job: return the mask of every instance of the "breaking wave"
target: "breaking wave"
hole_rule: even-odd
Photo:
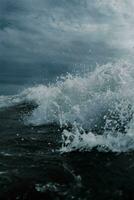
[[[134,115],[133,117],[134,109],[134,68],[132,64],[121,61],[113,64],[109,63],[105,65],[96,67],[95,71],[82,75],[76,75],[74,76],[69,74],[65,77],[61,77],[55,84],[45,85],[41,85],[24,90],[21,94],[14,96],[0,96],[0,108],[5,107],[12,106],[26,102],[34,102],[37,106],[31,113],[24,117],[24,122],[27,124],[31,124],[35,126],[51,123],[57,123],[63,129],[62,138],[63,141],[61,151],[67,152],[68,151],[77,150],[88,151],[96,147],[100,151],[106,151],[110,150],[116,152],[124,152],[134,150]]]

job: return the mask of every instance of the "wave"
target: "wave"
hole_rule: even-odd
[[[105,151],[109,150],[117,152],[122,152],[134,150],[134,135],[133,131],[134,125],[134,119],[133,115],[134,111],[134,69],[131,63],[121,61],[116,63],[109,63],[105,65],[96,67],[94,71],[86,74],[73,76],[69,74],[65,77],[61,77],[55,84],[45,85],[38,85],[38,86],[26,89],[20,94],[13,96],[0,96],[0,108],[4,107],[13,106],[25,102],[33,102],[37,105],[30,115],[29,114],[24,117],[24,122],[27,124],[31,124],[35,126],[56,122],[59,126],[63,128],[62,138],[63,140],[61,151],[84,150],[90,150],[95,147],[100,151]]]

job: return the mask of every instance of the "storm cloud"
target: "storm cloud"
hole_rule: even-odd
[[[113,57],[115,58],[121,55],[120,49],[124,52],[123,44],[120,48],[121,42],[120,43],[121,33],[125,26],[129,30],[127,23],[124,25],[124,16],[126,13],[126,19],[128,18],[126,10],[119,10],[119,5],[111,4],[112,5],[106,4],[106,1],[101,1],[79,0],[11,0],[0,0],[0,76],[1,82],[5,82],[7,76],[8,82],[10,78],[12,83],[16,81],[21,83],[47,79],[54,76],[55,77],[63,73],[70,72],[73,68],[81,66],[91,66],[96,64],[94,63],[104,63],[110,61]],[[16,75],[17,79],[13,79]]]

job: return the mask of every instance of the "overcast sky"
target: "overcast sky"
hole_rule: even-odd
[[[23,83],[46,79],[47,78],[59,75],[70,71],[74,68],[83,68],[83,66],[89,67],[98,63],[105,63],[119,57],[124,54],[124,51],[129,48],[133,48],[133,44],[132,40],[133,36],[133,30],[130,31],[130,27],[133,23],[130,16],[133,12],[133,3],[128,0],[120,1],[110,0],[101,0],[103,1],[95,0],[0,0],[0,82],[5,83],[6,81]]]

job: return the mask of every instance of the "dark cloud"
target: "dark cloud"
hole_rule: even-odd
[[[42,80],[38,77],[44,77],[51,76],[70,71],[74,65],[76,66],[81,64],[86,65],[91,65],[97,62],[104,63],[112,58],[117,56],[117,51],[116,46],[112,46],[109,42],[111,38],[115,39],[113,34],[111,34],[113,25],[116,22],[114,12],[102,11],[101,7],[98,7],[97,1],[79,0],[16,0],[0,0],[0,73],[8,74],[12,81],[16,75],[24,82],[26,74],[30,77],[32,76],[35,81],[37,79]],[[31,78],[27,79],[31,81]],[[116,25],[115,30],[116,32]]]

